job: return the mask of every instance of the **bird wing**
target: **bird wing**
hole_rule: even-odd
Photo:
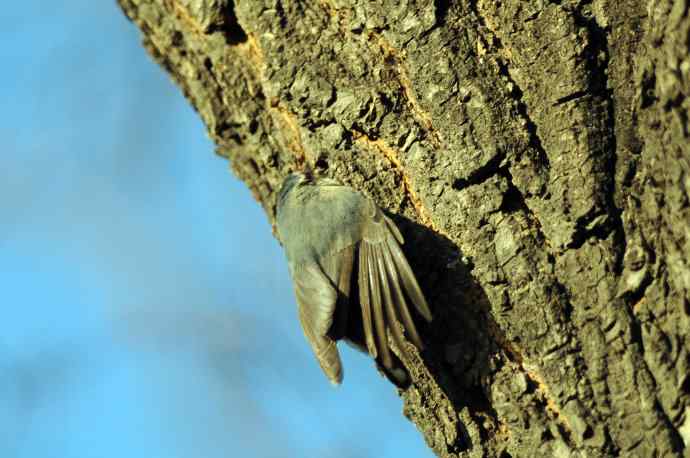
[[[374,203],[370,202],[370,218],[366,218],[362,240],[359,247],[358,270],[358,282],[365,342],[370,355],[375,358],[379,357],[384,367],[393,370],[393,364],[388,343],[388,332],[400,351],[405,353],[403,330],[414,344],[421,350],[423,345],[413,321],[407,303],[408,298],[416,309],[428,322],[432,320],[431,312],[414,275],[400,247],[404,240],[397,227]]]
[[[335,340],[332,335],[340,336],[344,332],[343,328],[347,321],[347,314],[351,275],[354,256],[354,247],[350,247],[324,259],[321,266],[315,263],[297,266],[293,271],[293,279],[298,305],[298,314],[303,331],[322,369],[330,381],[335,384],[340,384],[342,380],[342,366]],[[334,322],[339,329],[332,329]]]

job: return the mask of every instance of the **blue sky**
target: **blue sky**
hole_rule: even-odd
[[[318,368],[299,329],[284,256],[259,205],[229,170],[227,162],[215,156],[204,126],[166,74],[143,52],[137,30],[125,19],[113,0],[68,0],[53,3],[34,0],[3,5],[0,56],[4,71],[0,73],[0,283],[0,456],[5,457],[313,457],[432,457],[413,425],[401,416],[401,401],[367,358],[344,346],[345,380],[342,388],[332,388]]]

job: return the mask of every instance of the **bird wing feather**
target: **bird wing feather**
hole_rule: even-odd
[[[342,380],[342,366],[335,340],[329,336],[329,331],[333,323],[338,297],[338,293],[330,280],[324,273],[319,265],[312,263],[307,265],[296,266],[293,271],[293,280],[298,306],[299,319],[304,333],[324,373],[333,384],[340,384]]]
[[[429,322],[432,318],[428,305],[413,273],[400,247],[404,240],[396,225],[371,201],[371,218],[367,218],[359,248],[359,262],[358,281],[366,346],[373,358],[379,357],[384,367],[394,369],[388,342],[389,335],[401,352],[406,353],[405,341],[403,331],[418,348],[422,349],[423,345],[413,321],[408,306],[408,299],[419,313]]]
[[[336,288],[337,292],[337,303],[334,315],[332,326],[329,334],[333,339],[338,340],[344,337],[347,331],[349,310],[350,306],[350,293],[354,263],[355,249],[355,245],[351,245],[329,256],[323,267],[326,275],[332,282]]]

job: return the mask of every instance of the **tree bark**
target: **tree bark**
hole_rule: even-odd
[[[418,0],[367,2],[351,0],[118,0],[125,14],[142,30],[144,47],[167,70],[202,117],[220,155],[225,156],[273,221],[276,189],[287,172],[308,164],[370,195],[397,220],[406,238],[405,250],[431,305],[436,319],[422,331],[428,348],[408,364],[413,384],[401,392],[405,414],[417,426],[438,457],[690,456],[690,138],[690,17],[688,0],[568,0],[551,2],[512,0]]]

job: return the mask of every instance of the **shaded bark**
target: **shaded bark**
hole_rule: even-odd
[[[690,439],[690,145],[688,117],[690,110],[690,17],[688,1],[576,0],[553,2],[462,0],[357,2],[353,0],[118,0],[127,16],[142,30],[145,49],[171,74],[205,122],[216,146],[273,220],[275,192],[286,172],[308,163],[370,195],[397,220],[407,239],[405,250],[435,313],[434,323],[421,330],[429,348],[409,364],[413,384],[401,393],[405,415],[421,429],[428,444],[440,456],[689,456]]]

